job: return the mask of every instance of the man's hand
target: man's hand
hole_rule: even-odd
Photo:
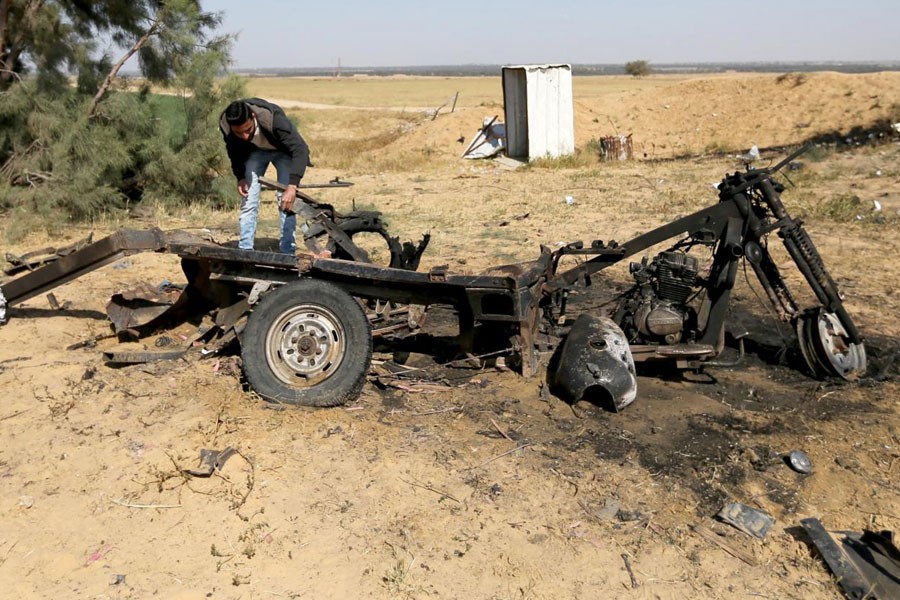
[[[247,197],[249,193],[249,189],[250,185],[246,179],[242,179],[238,182],[237,187],[239,194],[243,197]]]
[[[289,214],[293,214],[293,206],[296,196],[297,189],[295,185],[289,185],[282,194],[280,205],[281,210]]]

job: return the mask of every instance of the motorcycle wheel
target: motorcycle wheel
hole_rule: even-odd
[[[836,315],[819,307],[806,312],[797,319],[796,326],[800,348],[805,361],[815,377],[822,379],[830,377],[839,377],[846,380],[853,380],[864,374],[866,369],[866,355],[864,345],[850,342],[846,331]]]

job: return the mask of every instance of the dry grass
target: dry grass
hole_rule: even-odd
[[[349,107],[436,108],[454,97],[459,92],[458,108],[471,107],[502,101],[502,93],[499,77],[358,77],[336,78],[295,77],[287,78],[248,78],[247,83],[248,93],[256,96]]]
[[[498,77],[410,77],[406,76],[372,77],[361,76],[336,78],[306,77],[253,77],[246,80],[248,92],[255,96],[348,107],[437,108],[459,93],[457,108],[470,108],[502,104],[502,86],[498,71]],[[573,82],[573,95],[576,102],[593,99],[606,95],[627,92],[638,92],[670,85],[689,78],[685,75],[655,75],[648,77],[604,76],[574,77]]]

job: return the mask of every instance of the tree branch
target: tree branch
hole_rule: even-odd
[[[161,25],[161,18],[158,12],[156,17],[149,28],[121,58],[113,67],[104,80],[90,104],[88,111],[88,118],[94,117],[100,101],[102,100],[119,71],[125,63],[129,59],[158,31]]]
[[[4,70],[11,69],[12,65],[7,65],[5,58],[4,58],[7,53],[6,48],[7,46],[9,14],[11,0],[0,0],[0,68],[3,68]]]

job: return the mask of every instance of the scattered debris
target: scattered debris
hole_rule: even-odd
[[[612,520],[616,518],[621,509],[620,502],[612,498],[607,498],[605,501],[604,507],[594,513],[595,517],[600,520]]]
[[[214,471],[220,471],[224,466],[228,459],[236,453],[236,450],[229,446],[222,451],[218,451],[206,449],[201,449],[200,454],[200,466],[193,469],[183,469],[183,472],[196,477],[208,477],[212,475]]]
[[[852,600],[900,598],[900,553],[893,541],[892,532],[837,532],[844,535],[839,545],[816,517],[801,520],[801,524],[833,574],[846,596]]]
[[[640,584],[637,579],[632,568],[629,557],[627,553],[622,553],[621,556],[624,562],[627,571],[630,577],[631,585],[632,589],[635,589],[640,586]]]
[[[717,515],[718,518],[745,533],[758,538],[763,539],[774,524],[774,520],[768,515],[761,511],[739,503],[730,503],[721,509]]]
[[[607,161],[624,161],[633,159],[633,145],[632,134],[624,135],[609,136],[601,138],[599,144],[599,153],[602,160]]]
[[[178,350],[156,351],[106,351],[102,353],[103,359],[106,363],[117,364],[141,364],[158,361],[174,360],[183,357],[187,353],[187,349],[176,349]]]
[[[788,465],[794,470],[799,473],[806,475],[810,474],[812,471],[812,465],[810,460],[806,453],[795,449],[794,451],[790,452],[787,458]]]
[[[83,566],[88,566],[93,563],[99,560],[105,556],[115,548],[109,545],[106,545],[99,548],[90,554],[86,560]]]
[[[693,531],[709,542],[713,543],[721,548],[731,555],[741,560],[747,564],[754,567],[758,564],[755,558],[746,552],[733,546],[704,526],[698,524],[692,526]]]
[[[747,153],[742,155],[738,155],[737,158],[746,164],[750,164],[759,160],[760,158],[760,152],[758,146],[754,144]]]
[[[499,154],[506,146],[506,126],[502,123],[495,123],[499,115],[496,115],[492,118],[485,118],[483,121],[483,126],[471,141],[466,149],[462,154],[462,158],[471,159],[491,158]]]

